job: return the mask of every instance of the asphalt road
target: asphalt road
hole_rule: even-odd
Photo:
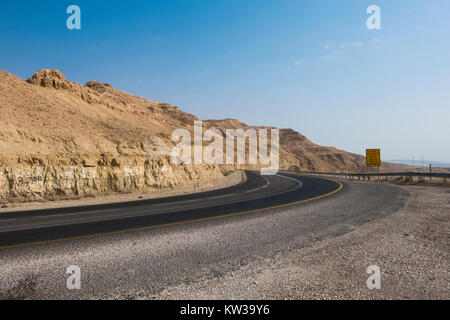
[[[253,212],[310,200],[339,191],[342,186],[336,182],[324,179],[308,177],[302,177],[301,182],[297,176],[288,173],[284,173],[274,176],[263,176],[247,170],[245,182],[233,187],[206,192],[165,198],[81,207],[75,207],[5,213],[0,215],[0,248],[9,248],[32,244],[41,244],[56,241],[68,240],[81,237],[99,236],[113,233],[139,230],[190,222],[202,221],[219,217],[224,218],[229,216]]]
[[[52,226],[39,229],[38,234],[52,239],[77,230],[83,234],[109,227],[141,225],[142,222],[165,223],[182,219],[205,218],[192,223],[173,223],[164,227],[144,228],[129,232],[118,232],[96,237],[78,237],[69,241],[47,242],[41,245],[16,247],[0,250],[0,298],[13,299],[80,299],[91,298],[111,299],[158,298],[174,288],[181,288],[197,283],[207,283],[246,268],[250,263],[263,265],[268,261],[276,261],[287,252],[306,249],[326,239],[332,239],[356,229],[362,224],[388,216],[404,207],[410,195],[401,188],[383,183],[342,181],[343,187],[339,192],[317,199],[315,197],[337,190],[339,183],[310,177],[289,175],[303,184],[300,188],[297,181],[277,176],[268,178],[270,183],[257,175],[250,174],[246,184],[211,193],[172,198],[174,203],[185,200],[190,201],[175,205],[183,210],[166,214],[166,220],[155,220],[159,213],[151,214],[149,210],[145,216],[123,218],[107,222],[103,221],[86,222],[68,226]],[[1,239],[4,243],[14,243],[36,239],[36,230],[26,229],[2,232]],[[66,286],[66,268],[72,265],[78,265],[82,271],[81,290],[68,290]],[[51,211],[2,215],[2,219],[15,219],[19,214],[24,220],[36,215],[53,214],[52,221],[62,219],[62,215],[68,214],[67,219],[80,210],[71,208],[64,213]],[[139,213],[150,204],[142,201],[131,204],[116,204],[109,208],[115,210],[125,206],[128,212]],[[242,201],[233,204],[226,194],[241,196]],[[239,213],[243,211],[248,213],[211,219],[220,214]],[[153,205],[168,206],[166,200],[153,200]],[[85,214],[92,216],[92,206],[81,210]],[[109,209],[104,207],[94,207],[100,217],[105,213],[97,211]],[[232,298],[242,298],[246,295],[236,293]],[[282,206],[293,199],[295,204]],[[197,209],[193,207],[206,205],[208,201],[208,206]],[[267,208],[268,204],[273,207],[263,210],[254,208]],[[1,224],[4,229],[7,221],[3,220]],[[365,271],[366,265],[362,265],[361,270]],[[314,201],[300,201],[314,198]]]

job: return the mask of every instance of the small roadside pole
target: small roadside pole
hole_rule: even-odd
[[[432,169],[432,165],[430,162],[429,166],[430,180],[431,183],[432,181],[432,175],[431,177]]]

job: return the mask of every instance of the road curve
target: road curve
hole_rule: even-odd
[[[181,223],[162,228],[149,228],[134,232],[119,232],[99,237],[79,237],[69,241],[57,241],[37,246],[28,246],[0,251],[0,299],[150,299],[165,298],[162,293],[191,284],[208,287],[209,283],[233,275],[237,272],[248,272],[247,265],[265,265],[270,262],[277,264],[286,253],[298,254],[312,248],[317,244],[337,238],[358,228],[362,225],[388,216],[404,208],[409,198],[409,193],[397,186],[382,183],[350,181],[341,181],[344,188],[333,196],[323,196],[321,200],[278,207],[268,210],[257,210],[250,214],[240,214],[222,219],[207,219],[194,223]],[[298,185],[293,181],[286,189],[287,193],[281,196],[287,198],[289,193],[303,194],[305,199],[313,198],[327,181],[303,176],[291,176],[302,181],[303,186],[295,191],[288,191],[291,187],[295,189]],[[68,290],[66,286],[66,268],[73,265],[78,266],[82,271],[82,290]],[[227,298],[252,297],[245,294],[254,287],[244,287],[244,291],[238,291]],[[188,298],[219,298],[221,293],[210,291],[207,297],[193,295]],[[368,258],[361,265],[361,275],[365,274],[367,264],[379,263]],[[281,177],[269,177],[270,182],[276,179],[284,184],[290,183]],[[256,192],[260,192],[275,185],[270,185]],[[255,198],[252,203],[264,204]],[[332,278],[334,269],[324,269],[329,271]],[[276,194],[278,190],[273,190],[274,196],[282,201]],[[231,209],[239,209],[237,203]],[[240,185],[233,190],[242,190]],[[250,189],[257,189],[258,183]],[[253,177],[249,174],[249,184]]]
[[[0,215],[0,249],[19,247],[73,239],[85,238],[124,232],[141,230],[173,225],[196,222],[256,212],[300,203],[320,198],[337,192],[343,187],[340,183],[325,179],[309,177],[299,177],[285,172],[275,176],[263,176],[251,171],[246,171],[246,181],[238,185],[214,191],[164,198],[118,203],[78,207],[58,208],[52,209],[5,213]]]

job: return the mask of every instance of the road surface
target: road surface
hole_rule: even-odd
[[[263,177],[249,172],[246,183],[226,189],[199,194],[174,197],[169,201],[161,199],[128,203],[56,210],[2,214],[0,240],[3,247],[0,251],[0,298],[60,299],[103,298],[156,298],[168,288],[214,279],[244,269],[249,263],[269,261],[277,261],[277,257],[291,250],[307,248],[321,241],[345,234],[368,222],[388,216],[404,207],[410,195],[399,187],[380,183],[336,182],[328,180],[285,173],[279,176]],[[82,290],[68,290],[66,286],[66,268],[72,265],[80,266],[82,274]],[[71,240],[62,240],[70,236]]]
[[[201,221],[207,219],[223,218],[233,215],[248,213],[310,200],[337,192],[341,189],[342,185],[336,182],[324,179],[305,177],[301,181],[295,176],[285,173],[274,176],[262,176],[254,172],[247,171],[245,181],[237,186],[207,192],[164,198],[109,204],[5,213],[0,215],[0,248],[8,248],[34,244],[40,244],[82,237],[91,237],[120,232],[127,232],[176,224]]]

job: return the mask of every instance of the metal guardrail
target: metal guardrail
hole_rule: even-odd
[[[430,178],[430,182],[432,178],[442,178],[445,184],[449,178],[450,180],[450,173],[443,173],[435,172],[437,173],[414,172],[391,172],[369,173],[355,173],[333,172],[300,172],[298,173],[320,176],[328,176],[342,178],[352,180],[358,179],[356,180],[370,181],[372,177],[378,177],[379,181],[381,176],[388,180],[388,177],[400,177],[407,178],[413,182],[415,177],[419,182],[420,178]]]

